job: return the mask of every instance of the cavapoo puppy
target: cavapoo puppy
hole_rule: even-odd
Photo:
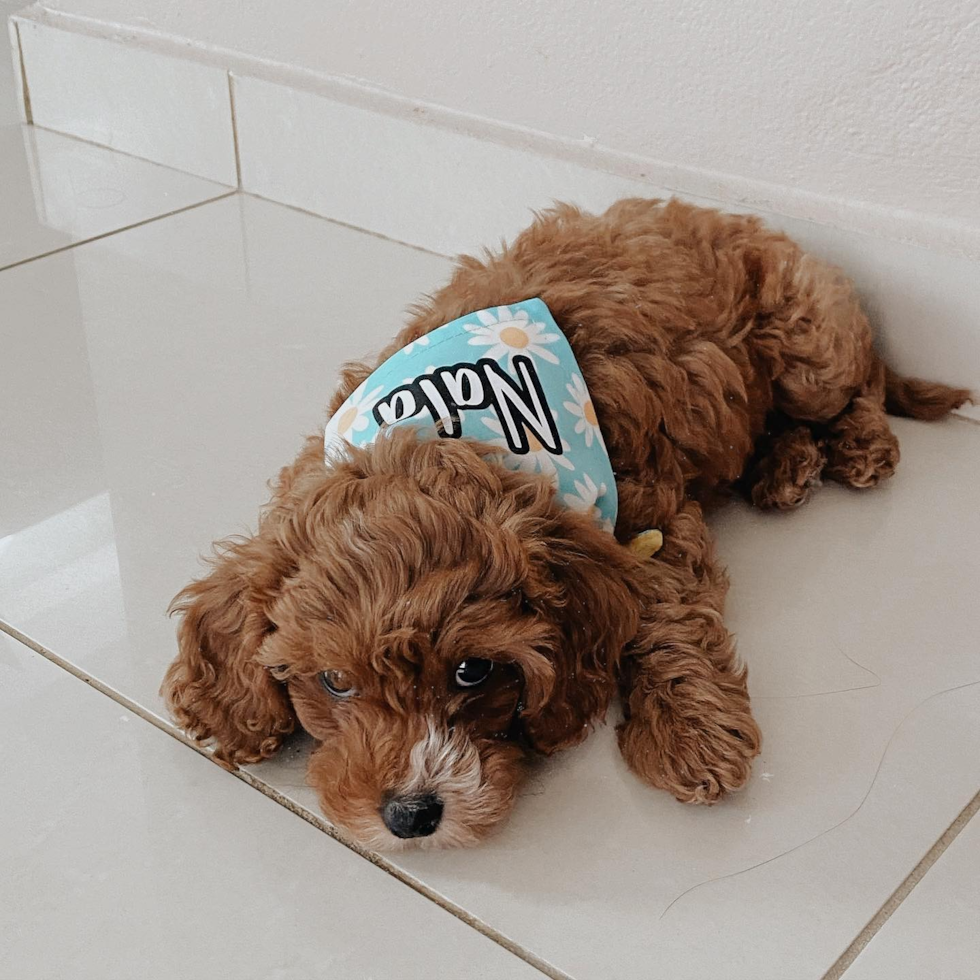
[[[620,751],[638,777],[688,803],[711,803],[744,784],[761,746],[742,666],[721,615],[728,582],[714,554],[701,507],[735,486],[761,508],[798,507],[823,477],[866,489],[893,474],[900,455],[885,412],[937,420],[969,398],[969,391],[898,377],[875,354],[869,324],[846,277],[751,217],[727,215],[673,201],[630,199],[595,217],[565,205],[546,212],[499,254],[460,259],[448,285],[412,309],[408,323],[375,364],[348,364],[330,407],[330,422],[279,475],[255,536],[222,543],[209,575],[178,594],[179,655],[166,674],[162,690],[175,721],[227,766],[267,759],[299,722],[317,741],[308,774],[326,815],[368,847],[472,845],[510,812],[529,753],[549,753],[581,741],[617,694],[623,700]],[[625,545],[652,528],[663,532],[663,548],[643,558]]]

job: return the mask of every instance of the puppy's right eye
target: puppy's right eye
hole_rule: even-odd
[[[334,697],[342,699],[354,696],[357,692],[347,675],[343,671],[333,670],[322,671],[318,676],[325,690]]]
[[[493,667],[493,661],[481,658],[471,658],[461,662],[457,667],[455,673],[455,680],[458,687],[465,688],[471,688],[482,684],[489,676]]]

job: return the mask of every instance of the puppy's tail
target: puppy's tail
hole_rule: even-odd
[[[940,419],[967,402],[974,403],[974,395],[969,389],[953,387],[916,378],[902,377],[885,364],[885,408],[889,414],[931,421]]]

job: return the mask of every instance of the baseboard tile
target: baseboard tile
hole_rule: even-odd
[[[12,20],[20,46],[32,121],[38,125],[228,185],[237,184],[226,71],[101,38],[66,31],[20,15]]]

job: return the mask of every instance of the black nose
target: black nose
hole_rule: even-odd
[[[407,797],[393,797],[386,802],[382,809],[382,816],[385,824],[395,836],[404,839],[428,836],[436,831],[443,812],[443,803],[433,794],[426,795]]]

